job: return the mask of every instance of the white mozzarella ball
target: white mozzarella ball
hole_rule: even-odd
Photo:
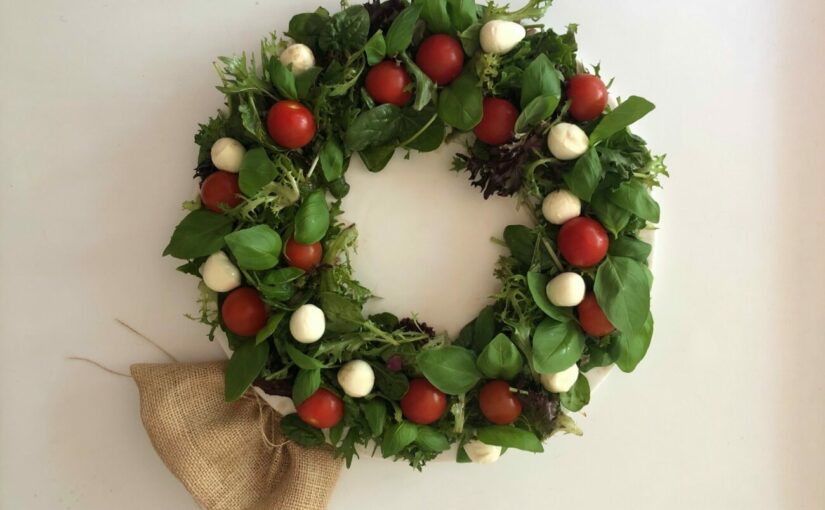
[[[506,54],[522,41],[526,35],[526,30],[521,24],[511,21],[493,20],[484,24],[480,31],[480,44],[482,49],[485,53],[496,54]]]
[[[240,286],[241,282],[241,274],[238,268],[234,265],[223,251],[218,251],[209,256],[200,269],[201,274],[205,285],[210,289],[216,292],[227,292]]]
[[[337,379],[344,392],[349,396],[355,398],[363,397],[367,395],[372,391],[375,380],[374,372],[371,366],[366,362],[362,360],[352,360],[341,367],[337,374]]]
[[[211,147],[211,159],[216,168],[221,170],[233,173],[239,172],[240,166],[246,152],[246,150],[242,144],[233,138],[224,137],[217,140]]]
[[[289,46],[281,53],[279,58],[282,64],[288,67],[291,65],[291,69],[294,75],[298,76],[315,65],[315,58],[311,49],[303,44],[297,43]]]
[[[490,464],[496,462],[500,457],[502,449],[500,446],[489,445],[477,440],[472,440],[464,445],[464,449],[471,461],[480,464]]]
[[[569,391],[578,379],[579,373],[579,367],[575,364],[569,368],[561,372],[541,375],[541,382],[546,390],[555,393],[563,393]]]
[[[290,332],[297,342],[308,344],[316,342],[322,337],[325,331],[325,317],[323,311],[315,305],[309,304],[305,304],[294,311],[290,319]]]
[[[577,158],[584,154],[589,148],[589,140],[587,135],[581,128],[574,124],[566,123],[558,123],[551,128],[547,138],[548,147],[553,156],[560,160],[572,160]]]
[[[584,298],[586,290],[585,282],[582,276],[573,272],[565,272],[556,276],[547,283],[546,290],[547,296],[551,303],[557,306],[564,307],[571,307],[576,306],[581,303]]]
[[[552,224],[561,225],[573,218],[580,216],[582,207],[581,200],[567,189],[561,189],[550,193],[546,196],[542,204],[542,213],[546,220]]]

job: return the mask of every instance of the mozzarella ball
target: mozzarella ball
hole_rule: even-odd
[[[372,391],[375,380],[374,372],[371,366],[366,362],[362,360],[352,360],[341,367],[337,374],[337,379],[340,386],[347,395],[354,398],[358,398],[366,396]]]
[[[297,43],[289,46],[281,53],[279,58],[282,64],[288,67],[291,65],[291,69],[294,75],[298,76],[315,65],[315,58],[311,49],[303,44]]]
[[[240,166],[246,152],[246,150],[242,144],[233,138],[224,137],[217,140],[211,147],[211,159],[214,165],[219,169],[228,172],[235,173],[239,172]]]
[[[548,147],[553,156],[560,160],[572,160],[577,158],[584,154],[589,148],[589,140],[587,135],[581,128],[576,125],[568,123],[558,123],[552,127],[548,135]]]
[[[325,317],[323,311],[315,305],[309,304],[305,304],[294,311],[290,319],[290,332],[297,342],[308,344],[316,342],[322,337],[325,331]]]
[[[200,269],[201,274],[205,285],[210,289],[216,292],[227,292],[240,286],[241,282],[241,274],[238,268],[234,265],[223,251],[218,251],[209,256]]]
[[[464,449],[471,461],[480,464],[490,464],[496,462],[500,457],[502,449],[500,446],[488,445],[478,440],[474,440],[464,444]]]
[[[557,225],[561,225],[573,218],[580,216],[582,206],[581,201],[576,195],[565,189],[561,189],[550,193],[546,196],[542,204],[542,213],[546,220],[552,224]]]
[[[547,391],[555,393],[563,393],[570,390],[577,380],[579,375],[579,367],[575,364],[569,368],[561,372],[541,375],[541,382],[543,386]]]
[[[497,20],[493,20],[484,24],[480,31],[480,44],[482,49],[485,53],[498,54],[505,54],[512,50],[526,35],[526,31],[524,27],[518,23],[510,21]]]
[[[562,307],[571,307],[576,306],[581,303],[584,298],[586,290],[585,282],[582,276],[573,272],[565,272],[556,276],[547,283],[546,290],[547,296],[552,304]]]

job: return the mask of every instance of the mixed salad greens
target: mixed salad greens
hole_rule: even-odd
[[[659,221],[659,207],[649,193],[667,173],[662,156],[654,156],[628,126],[654,109],[649,101],[633,96],[611,106],[597,67],[589,74],[576,59],[576,25],[559,34],[538,24],[551,0],[531,0],[519,10],[466,0],[374,0],[364,5],[346,5],[334,14],[322,8],[292,17],[284,37],[266,37],[257,55],[221,57],[216,65],[227,107],[201,126],[194,139],[200,149],[195,176],[201,183],[200,197],[183,205],[190,211],[176,228],[164,253],[187,261],[177,269],[201,278],[198,315],[191,317],[226,335],[233,353],[226,370],[226,400],[237,400],[254,384],[268,393],[292,397],[298,412],[282,417],[281,428],[288,438],[308,447],[328,443],[350,464],[360,445],[418,468],[458,443],[458,461],[492,462],[510,447],[540,453],[543,441],[557,432],[581,433],[566,411],[579,411],[591,400],[586,371],[612,364],[629,373],[646,355],[653,331],[649,297],[653,278],[646,264],[651,247],[639,238],[640,231]],[[456,339],[438,333],[415,317],[399,318],[387,312],[364,317],[363,306],[373,295],[355,279],[348,257],[356,242],[356,228],[339,220],[349,164],[355,153],[373,173],[384,169],[395,155],[431,151],[448,142],[467,144],[454,160],[453,171],[465,172],[484,195],[512,196],[533,214],[533,224],[507,226],[501,242],[510,250],[494,268],[502,288]]]

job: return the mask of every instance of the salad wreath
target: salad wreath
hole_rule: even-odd
[[[544,440],[557,433],[581,433],[567,412],[580,411],[591,399],[586,371],[613,364],[630,373],[645,356],[654,330],[649,297],[653,278],[646,262],[652,247],[639,238],[640,231],[659,221],[659,207],[649,193],[667,173],[662,156],[656,156],[627,128],[655,107],[636,95],[608,106],[608,89],[595,66],[590,73],[576,60],[576,25],[559,34],[538,24],[551,0],[531,0],[519,10],[466,0],[375,0],[331,13],[322,8],[293,16],[283,38],[272,35],[261,42],[260,54],[220,58],[216,65],[227,106],[197,132],[199,197],[183,206],[190,211],[176,228],[164,254],[188,261],[178,269],[201,278],[198,320],[210,326],[209,339],[222,329],[233,352],[225,373],[225,398],[233,402],[254,385],[268,393],[292,397],[298,411],[279,422],[285,436],[305,446],[328,444],[350,464],[359,447],[372,447],[385,458],[404,459],[417,469],[457,443],[459,462],[493,462],[509,448],[541,453]],[[356,241],[356,228],[339,220],[348,164],[356,153],[370,171],[381,172],[396,154],[432,151],[449,142],[465,144],[451,170],[466,173],[483,194],[509,196],[533,213],[533,224],[507,226],[499,242],[509,249],[494,268],[501,289],[455,339],[437,332],[416,317],[400,318],[388,313],[365,316],[362,307],[373,295],[354,278],[348,256]]]

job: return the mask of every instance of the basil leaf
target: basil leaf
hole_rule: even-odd
[[[335,425],[329,429],[329,442],[332,446],[336,446],[339,442],[343,433],[344,429],[346,425],[346,420],[342,419]]]
[[[330,222],[330,217],[329,210],[327,205],[324,191],[318,190],[308,195],[303,201],[299,207],[295,217],[294,231],[293,236],[296,242],[303,244],[312,244],[321,240],[326,235]]]
[[[655,105],[648,101],[638,96],[631,96],[616,108],[604,116],[590,135],[590,144],[594,145],[609,138],[613,135],[623,130],[642,118],[655,109]]]
[[[169,255],[181,259],[191,259],[208,256],[220,250],[224,245],[224,236],[231,232],[233,221],[230,217],[202,209],[191,212],[176,226],[169,243],[164,250],[163,255]]]
[[[599,266],[595,279],[594,290],[598,303],[611,323],[621,332],[629,334],[642,330],[650,311],[650,289],[651,283],[647,275],[645,266],[632,258],[608,256]]]
[[[389,399],[394,401],[399,400],[406,394],[409,388],[409,382],[406,376],[400,372],[391,372],[383,365],[375,364],[371,364],[375,373],[376,381],[376,385],[380,392]]]
[[[427,105],[423,110],[419,111],[412,108],[405,108],[402,113],[399,137],[404,147],[422,152],[428,152],[439,148],[442,144],[445,134],[445,126],[442,120],[438,118],[435,109],[432,105]]]
[[[280,421],[280,428],[284,435],[289,439],[303,446],[309,447],[323,445],[325,442],[324,434],[321,430],[303,422],[297,414],[293,413],[285,416]]]
[[[477,22],[478,18],[476,5],[474,0],[447,0],[447,10],[453,26],[457,32],[461,32]]]
[[[345,134],[345,143],[352,151],[360,151],[368,147],[382,145],[396,137],[398,130],[398,122],[401,116],[401,109],[391,104],[383,104],[362,113],[351,123]]]
[[[575,321],[558,322],[552,319],[546,319],[537,326],[533,336],[533,366],[538,373],[555,373],[560,372],[570,367],[578,361],[584,351],[584,334]]]
[[[422,10],[420,4],[414,4],[406,8],[399,14],[395,18],[389,28],[386,39],[386,53],[390,56],[394,56],[406,50],[411,43],[414,30]]]
[[[295,82],[298,98],[303,100],[307,98],[311,89],[322,70],[320,67],[311,67],[296,77],[295,78]]]
[[[286,67],[277,57],[271,57],[269,64],[269,68],[270,80],[280,95],[285,98],[290,99],[297,99],[298,95],[296,87],[295,77],[291,70]]]
[[[327,182],[332,182],[338,179],[343,175],[344,167],[344,156],[342,148],[336,139],[332,137],[325,141],[320,151],[319,156],[322,171]]]
[[[472,347],[473,340],[474,334],[474,329],[475,319],[466,324],[461,330],[457,338],[454,340],[453,345],[457,345],[463,347]]]
[[[526,226],[520,225],[510,225],[505,228],[503,234],[504,240],[514,258],[523,264],[529,267],[532,265],[533,255],[535,250],[536,236],[534,232]]]
[[[246,196],[251,197],[255,195],[263,186],[273,181],[276,176],[278,171],[275,165],[270,159],[264,149],[259,147],[246,152],[242,160],[239,170],[239,186],[241,190]]]
[[[535,303],[546,315],[560,322],[564,322],[573,320],[572,312],[568,309],[564,309],[552,304],[547,296],[546,287],[550,277],[538,272],[530,271],[527,275],[528,288]]]
[[[609,197],[612,203],[630,212],[643,219],[653,223],[658,223],[660,219],[660,208],[657,202],[652,198],[646,185],[636,179],[623,182]]]
[[[177,267],[176,270],[180,272],[201,278],[200,268],[204,263],[206,259],[205,257],[199,257],[199,258],[191,260],[184,264]]]
[[[474,23],[465,29],[459,34],[459,38],[466,55],[474,55],[479,49],[480,45],[479,41],[480,37],[480,32],[482,25],[479,23]]]
[[[240,344],[233,352],[225,372],[225,401],[230,402],[238,400],[247,390],[258,376],[266,364],[269,354],[269,343],[265,342],[258,344],[251,341],[247,341]]]
[[[416,110],[421,110],[430,103],[435,93],[436,85],[415,63],[406,53],[402,53],[401,60],[405,63],[408,70],[415,78],[416,86],[415,88],[416,92],[413,107]]]
[[[295,405],[298,406],[313,394],[320,388],[321,378],[321,371],[317,369],[308,370],[300,369],[294,381],[292,398]]]
[[[370,172],[377,172],[383,170],[392,158],[395,150],[395,145],[388,144],[388,145],[375,146],[363,149],[358,153],[362,161]]]
[[[383,312],[376,314],[368,316],[370,321],[371,321],[383,330],[391,332],[398,328],[400,322],[397,316],[391,313],[387,312]]]
[[[651,245],[634,237],[628,236],[623,236],[610,242],[608,254],[615,256],[628,257],[643,263],[647,261],[652,249]]]
[[[256,286],[267,299],[278,301],[285,301],[291,298],[295,291],[295,286],[291,283],[305,273],[297,268],[282,268],[275,270],[266,272]]]
[[[531,432],[511,426],[489,426],[478,429],[477,434],[477,438],[485,444],[517,449],[537,453],[543,452],[543,445],[537,436]]]
[[[386,420],[387,411],[385,403],[379,399],[374,399],[363,404],[363,409],[364,415],[372,435],[374,438],[382,435]]]
[[[417,436],[415,443],[424,450],[431,452],[438,453],[445,451],[451,446],[447,438],[444,434],[429,426],[419,426]]]
[[[452,25],[449,15],[447,11],[447,6],[445,0],[418,0],[413,3],[421,7],[421,18],[425,21],[429,31],[436,33],[451,33]]]
[[[579,366],[582,372],[586,372],[597,367],[603,367],[614,363],[614,358],[610,351],[597,345],[589,345],[587,351],[587,361]]]
[[[382,454],[385,459],[398,454],[406,447],[416,440],[418,433],[418,427],[410,422],[403,421],[399,423],[391,426],[384,432],[383,440],[381,444]]]
[[[508,337],[503,334],[499,334],[484,348],[478,358],[477,363],[480,370],[488,379],[500,379],[509,380],[515,377],[520,371],[523,365],[522,356],[516,347]]]
[[[286,342],[285,349],[287,354],[290,358],[299,368],[307,370],[313,370],[325,368],[325,365],[320,361],[302,352],[292,345]]]
[[[264,270],[269,269],[277,265],[282,245],[282,241],[279,235],[267,225],[256,225],[256,226],[233,232],[225,236],[225,240],[241,268],[255,270]]]
[[[559,103],[559,98],[551,96],[539,96],[531,100],[521,112],[518,117],[514,128],[516,133],[523,133],[527,132],[529,128],[548,118],[552,115]]]
[[[274,334],[284,317],[285,315],[284,311],[273,314],[268,320],[265,326],[255,335],[255,343],[259,344],[266,341],[271,336]]]
[[[576,161],[572,170],[564,173],[563,178],[571,192],[581,199],[589,202],[593,193],[596,189],[603,175],[603,169],[597,153],[592,147]]]
[[[493,339],[495,335],[495,312],[493,306],[487,306],[482,310],[474,321],[472,343],[472,349],[476,352],[481,352]]]
[[[590,388],[589,381],[583,373],[580,373],[577,380],[571,388],[566,392],[560,394],[560,402],[563,407],[574,412],[579,411],[590,402]]]
[[[471,389],[478,383],[482,376],[476,365],[475,357],[470,350],[460,347],[452,345],[420,351],[416,359],[418,366],[426,378],[437,388],[447,394],[454,395],[465,393]]]
[[[481,89],[477,84],[477,77],[472,73],[472,68],[468,66],[462,74],[442,91],[438,98],[438,113],[444,122],[462,131],[470,131],[481,121],[483,97]]]
[[[628,333],[619,333],[611,345],[611,354],[614,359],[617,366],[624,372],[632,372],[638,364],[645,356],[651,343],[654,325],[652,315],[649,314],[641,330],[636,332]]]
[[[363,322],[363,317],[361,311],[361,307],[354,301],[347,297],[337,293],[328,291],[324,291],[319,293],[320,304],[326,318],[326,329],[335,333],[347,333],[357,331]]]
[[[367,59],[367,63],[372,66],[377,64],[385,58],[387,51],[386,42],[382,31],[378,30],[369,40],[365,46],[364,51]]]
[[[561,86],[559,75],[550,59],[544,54],[540,54],[526,67],[522,75],[521,106],[522,109],[526,108],[534,99],[544,96],[548,96],[556,99],[556,106],[561,96]]]
[[[591,199],[590,206],[593,211],[602,224],[607,230],[617,236],[629,223],[631,216],[630,212],[612,203],[609,198],[609,191],[605,189],[598,189],[593,195]]]
[[[323,25],[318,36],[318,47],[324,51],[344,51],[357,50],[363,47],[368,39],[370,21],[368,11],[361,5],[355,5],[338,12],[332,16],[330,22]]]
[[[314,13],[303,13],[293,16],[290,21],[288,26],[288,30],[285,34],[296,42],[315,48],[317,44],[318,35],[323,29],[326,24],[330,22],[329,14],[324,8],[318,8]]]

